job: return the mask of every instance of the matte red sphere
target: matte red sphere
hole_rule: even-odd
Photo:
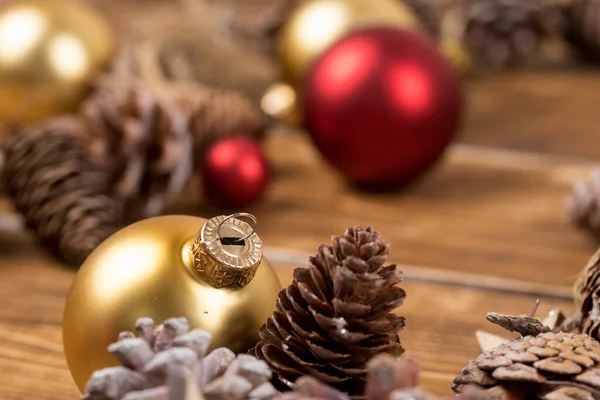
[[[459,127],[462,107],[462,96],[459,78],[450,65],[429,39],[414,32],[394,28],[380,27],[356,31],[339,40],[316,61],[308,75],[303,88],[303,106],[305,124],[315,144],[326,159],[350,180],[360,185],[385,188],[395,187],[408,182],[420,175],[438,159],[455,135]]]
[[[256,140],[244,137],[236,137],[221,141],[212,146],[207,152],[202,170],[202,181],[207,198],[211,204],[221,207],[234,208],[241,208],[254,204],[262,197],[267,187],[270,177],[269,166],[260,144]]]

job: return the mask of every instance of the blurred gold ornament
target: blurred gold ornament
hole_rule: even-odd
[[[279,60],[283,69],[284,79],[296,89],[316,59],[337,40],[351,31],[368,26],[393,26],[411,29],[420,29],[420,24],[417,18],[409,7],[401,1],[397,0],[305,0],[290,15],[286,24],[282,27],[278,42]]]
[[[89,89],[90,78],[110,60],[114,47],[114,40],[110,28],[97,12],[81,1],[71,0],[21,0],[0,3],[0,119],[8,123],[20,124],[58,113],[74,111]]]
[[[165,216],[148,219],[126,227],[108,239],[91,254],[76,275],[66,302],[63,319],[63,338],[64,350],[70,371],[80,391],[84,392],[86,382],[95,370],[119,364],[107,351],[107,346],[116,340],[119,332],[130,329],[140,316],[147,316],[155,320],[165,320],[174,316],[187,317],[191,327],[208,330],[213,336],[212,348],[224,346],[236,352],[245,352],[259,341],[258,330],[272,313],[281,286],[272,268],[262,254],[262,243],[250,225],[239,219],[243,214],[235,214],[229,217],[219,216],[209,220],[188,216]]]
[[[289,125],[299,125],[301,119],[298,107],[298,100],[296,91],[291,86],[284,83],[276,83],[267,89],[267,91],[261,100],[261,109],[265,114],[279,122]]]
[[[464,41],[464,30],[466,25],[463,10],[453,4],[451,8],[442,13],[444,15],[441,21],[439,45],[440,50],[455,68],[459,74],[464,74],[468,72],[471,66],[471,55]]]
[[[449,39],[441,39],[440,44],[440,50],[449,61],[458,73],[463,75],[469,71],[471,64],[471,58],[468,50],[462,41],[448,38]]]

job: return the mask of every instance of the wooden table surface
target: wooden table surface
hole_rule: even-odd
[[[479,350],[473,333],[479,328],[497,332],[484,319],[486,312],[529,313],[537,298],[541,298],[540,316],[557,307],[571,311],[570,288],[576,275],[598,244],[569,225],[564,216],[564,199],[575,180],[586,176],[600,155],[600,117],[596,95],[600,92],[600,72],[578,71],[534,71],[496,74],[468,80],[466,87],[468,95],[467,114],[461,137],[438,166],[413,186],[394,194],[359,193],[344,183],[319,157],[302,131],[282,130],[275,131],[266,144],[275,169],[275,180],[264,202],[250,210],[260,221],[260,234],[283,283],[290,282],[292,267],[304,264],[308,255],[315,252],[318,245],[352,225],[374,226],[392,246],[391,261],[401,263],[406,276],[407,301],[398,311],[407,318],[407,326],[401,337],[407,353],[420,358],[425,389],[448,395],[451,379]],[[2,201],[0,207],[0,399],[75,399],[78,395],[64,361],[61,342],[61,317],[63,302],[75,272],[58,264],[38,248],[27,233],[4,226],[15,220],[8,201]],[[188,213],[209,217],[212,211],[200,208],[196,198],[184,198],[169,213]]]

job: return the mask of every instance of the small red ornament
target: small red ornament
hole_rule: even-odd
[[[268,163],[259,142],[253,139],[244,137],[235,137],[220,141],[210,148],[205,157],[201,175],[205,193],[210,203],[216,206],[228,208],[242,208],[253,204],[259,200],[265,192],[270,176]]]
[[[316,146],[326,159],[349,179],[359,185],[374,188],[391,188],[408,182],[420,175],[438,159],[453,138],[460,124],[462,104],[461,86],[457,74],[429,39],[417,33],[395,28],[377,27],[355,31],[337,42],[316,61],[308,75],[302,93],[305,124]]]

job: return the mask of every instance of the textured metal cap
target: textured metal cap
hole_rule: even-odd
[[[241,288],[247,285],[254,277],[263,257],[263,249],[262,242],[251,225],[234,217],[239,216],[249,216],[255,221],[254,216],[243,214],[235,214],[228,216],[218,216],[207,221],[194,238],[191,249],[194,257],[193,264],[193,270],[199,277],[216,288]]]

